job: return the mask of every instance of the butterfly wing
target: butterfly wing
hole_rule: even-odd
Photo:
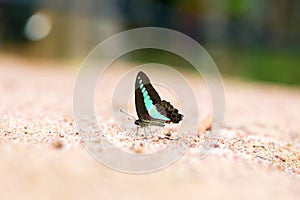
[[[142,76],[141,72],[139,72],[136,78],[135,87],[135,101],[136,111],[138,116],[140,120],[145,121],[145,120],[149,120],[151,119],[149,114],[144,103],[144,99],[142,91],[140,87],[140,79],[142,79],[137,77],[142,77]]]
[[[150,79],[146,75],[146,74],[140,71],[137,75],[135,86],[135,97],[136,111],[140,120],[144,121],[159,120],[163,121],[167,123],[179,123],[182,119],[184,115],[180,114],[176,108],[168,102],[164,100],[162,101],[159,95],[150,82]]]
[[[169,118],[169,120],[165,122],[168,123],[178,123],[182,120],[183,116],[183,115],[178,112],[178,109],[174,108],[175,107],[168,102],[164,100],[162,100],[160,104],[162,106],[165,113],[165,116]]]
[[[138,116],[140,120],[144,121],[159,120],[166,121],[170,120],[167,116],[166,118],[166,113],[164,113],[163,109],[160,104],[161,103],[161,99],[159,95],[150,82],[150,80],[146,75],[146,74],[140,71],[137,75],[135,85],[135,97],[136,111]]]

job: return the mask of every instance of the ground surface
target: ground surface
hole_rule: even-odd
[[[140,175],[134,175],[117,172],[102,165],[91,157],[83,147],[74,125],[72,109],[72,98],[73,86],[76,76],[76,71],[56,63],[33,62],[19,58],[9,57],[1,57],[0,62],[1,67],[0,80],[0,158],[0,199],[161,199],[165,198],[178,199],[299,199],[300,193],[300,89],[230,80],[225,79],[226,99],[226,118],[223,131],[212,153],[204,159],[199,159],[199,150],[201,146],[201,132],[188,152],[179,160],[169,167],[155,173]],[[203,127],[207,126],[204,120]]]

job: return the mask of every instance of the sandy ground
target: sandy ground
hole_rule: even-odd
[[[73,86],[76,76],[76,70],[69,68],[64,68],[62,64],[47,62],[34,62],[23,59],[11,57],[0,57],[0,94],[1,98],[0,105],[0,178],[0,199],[157,199],[300,199],[300,89],[273,85],[244,82],[229,79],[225,80],[227,106],[225,124],[217,144],[211,154],[204,159],[199,159],[199,151],[201,144],[196,138],[194,144],[190,149],[179,161],[167,168],[151,174],[135,175],[117,172],[104,166],[91,157],[83,147],[74,125],[72,109],[72,98]],[[201,140],[201,133],[198,139]]]

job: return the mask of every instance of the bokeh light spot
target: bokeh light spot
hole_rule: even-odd
[[[29,40],[34,41],[36,41],[44,39],[46,37],[47,37],[51,30],[52,26],[51,20],[49,16],[45,13],[40,11],[35,13],[27,20],[24,30],[25,37]]]

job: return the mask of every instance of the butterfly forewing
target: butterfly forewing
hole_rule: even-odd
[[[140,120],[150,120],[150,117],[146,109],[144,102],[143,95],[139,87],[138,82],[138,78],[136,81],[135,89],[136,87],[135,92],[135,99],[136,111],[138,116]]]

